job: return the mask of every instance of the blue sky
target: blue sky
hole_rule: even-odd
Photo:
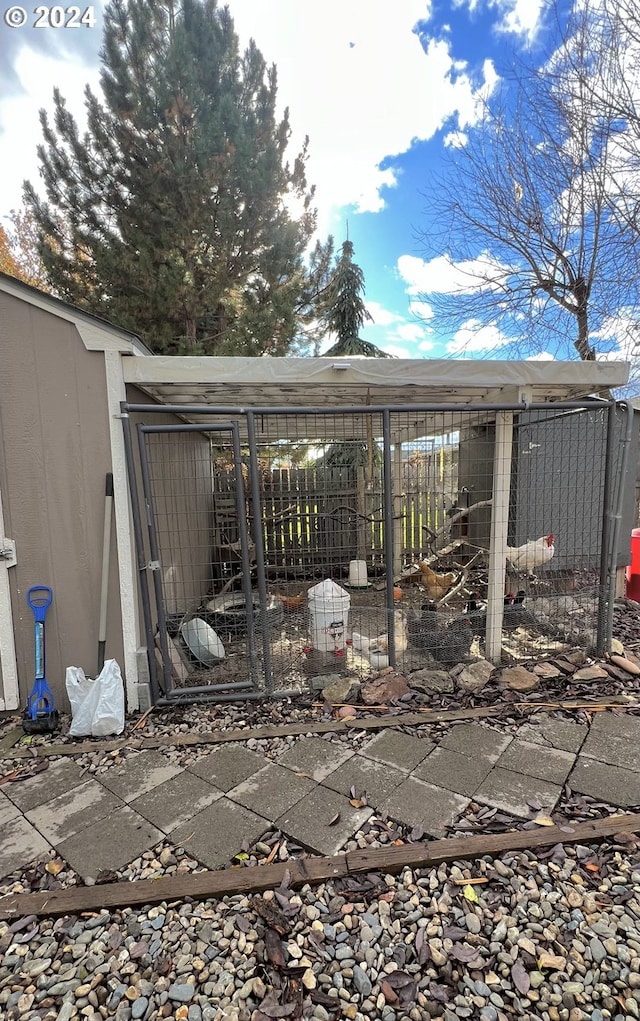
[[[542,0],[326,0],[228,0],[242,42],[252,35],[268,61],[277,63],[281,103],[288,105],[295,138],[310,137],[309,179],[316,184],[320,234],[333,233],[339,248],[347,227],[366,280],[366,298],[376,324],[367,326],[361,335],[402,357],[450,357],[462,354],[464,336],[440,337],[429,326],[429,308],[417,299],[427,280],[446,290],[453,271],[441,260],[426,266],[416,233],[428,229],[423,196],[430,172],[439,167],[450,143],[476,123],[483,99],[490,96],[519,53],[542,46],[548,29]],[[0,215],[19,205],[22,179],[38,180],[35,147],[40,139],[38,111],[42,105],[50,109],[52,88],[58,84],[72,111],[82,117],[82,92],[86,82],[97,88],[101,31],[101,3],[96,2],[96,27],[71,29],[0,28],[0,45],[5,56],[0,103],[2,157]],[[469,353],[482,357],[501,355],[489,331]]]

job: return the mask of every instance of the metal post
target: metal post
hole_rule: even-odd
[[[606,637],[607,647],[610,647],[613,625],[613,612],[615,599],[617,566],[617,558],[622,520],[628,459],[634,425],[634,408],[630,401],[618,402],[617,408],[624,409],[626,416],[626,428],[620,444],[621,448],[620,461],[618,472],[618,480],[612,539],[612,559],[609,586],[606,628]]]
[[[137,561],[140,593],[141,597],[146,643],[152,704],[157,704],[160,697],[154,651],[154,642],[145,550],[144,546],[142,521],[138,496],[130,418],[127,413],[123,412],[122,417],[125,457],[129,482],[129,486]]]
[[[240,540],[242,572],[242,590],[245,600],[246,609],[247,631],[246,638],[250,680],[254,686],[258,687],[258,667],[255,640],[255,621],[253,609],[253,596],[251,584],[251,568],[248,545],[248,533],[242,471],[242,457],[238,426],[235,422],[232,427],[232,440],[234,463],[236,475],[236,512],[238,516],[238,525]]]
[[[249,449],[250,475],[250,483],[253,517],[253,538],[255,547],[257,582],[260,606],[263,614],[266,614],[267,600],[267,594],[265,570],[265,557],[262,527],[262,515],[261,498],[257,457],[257,441],[254,412],[247,410],[245,414]],[[266,627],[266,617],[263,629],[263,647],[265,682],[265,692],[267,696],[271,696],[273,692],[273,679],[269,631]]]
[[[400,574],[402,569],[403,509],[403,477],[402,446],[401,442],[396,441],[394,449],[393,467],[394,465],[393,482],[394,532],[393,561],[393,569],[394,577]]]
[[[165,684],[165,693],[170,695],[173,685],[167,637],[166,617],[164,607],[164,597],[160,567],[159,546],[152,506],[151,483],[146,449],[144,440],[145,426],[138,425],[138,436],[141,470],[149,539],[149,546],[151,562],[148,568],[152,571],[158,623],[159,639],[163,665],[163,673]]]
[[[606,649],[610,639],[607,633],[607,623],[609,612],[610,584],[609,574],[612,560],[611,540],[615,502],[615,492],[612,484],[615,447],[615,402],[611,402],[608,407],[607,424],[607,434],[602,503],[603,516],[601,538],[599,591],[596,646],[596,651],[600,656]]]
[[[485,650],[487,659],[496,664],[500,663],[502,642],[502,628],[504,607],[505,564],[508,533],[508,523],[513,435],[513,414],[509,412],[498,412],[496,416],[493,477],[492,507],[490,541],[488,595]]]
[[[393,508],[393,482],[391,452],[391,435],[390,412],[386,409],[382,414],[383,434],[383,501],[385,564],[386,578],[386,596],[388,636],[388,656],[390,665],[395,668],[396,664],[395,643],[395,621],[393,609],[394,605],[393,589],[394,585],[394,531]]]

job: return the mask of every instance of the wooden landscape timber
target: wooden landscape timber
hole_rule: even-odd
[[[148,737],[135,734],[102,741],[82,741],[75,743],[31,745],[17,748],[0,743],[0,758],[11,759],[80,755],[97,752],[108,752],[123,748],[144,750],[167,747],[184,747],[246,741],[250,739],[262,740],[290,736],[344,732],[348,730],[373,730],[409,726],[428,726],[433,724],[496,717],[516,711],[523,712],[540,708],[569,711],[597,711],[605,709],[639,709],[640,703],[630,702],[626,696],[612,696],[600,702],[584,699],[553,702],[532,702],[524,701],[504,703],[489,707],[449,710],[423,710],[392,715],[386,717],[372,716],[355,717],[344,720],[333,720],[186,734],[165,734]],[[16,742],[22,735],[22,731],[15,731]]]
[[[412,843],[399,846],[363,849],[328,857],[296,859],[283,863],[245,867],[241,866],[219,870],[131,882],[127,881],[24,894],[12,894],[0,899],[0,920],[10,920],[31,915],[37,916],[79,914],[126,906],[176,902],[187,898],[199,900],[277,888],[283,884],[292,887],[318,884],[331,880],[372,872],[394,873],[406,867],[425,869],[444,863],[473,860],[481,857],[566,843],[589,843],[620,834],[637,833],[640,829],[640,814],[620,814],[586,822],[541,828],[537,830],[521,830]]]

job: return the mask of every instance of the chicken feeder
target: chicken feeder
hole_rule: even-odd
[[[330,579],[326,579],[308,590],[308,604],[312,647],[321,652],[334,652],[345,649],[350,605],[350,594]]]

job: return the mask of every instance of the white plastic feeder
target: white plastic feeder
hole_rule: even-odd
[[[308,593],[308,604],[310,620],[311,643],[314,648],[322,652],[334,652],[345,648],[346,642],[350,601],[350,594],[330,579],[326,579],[310,589]]]

